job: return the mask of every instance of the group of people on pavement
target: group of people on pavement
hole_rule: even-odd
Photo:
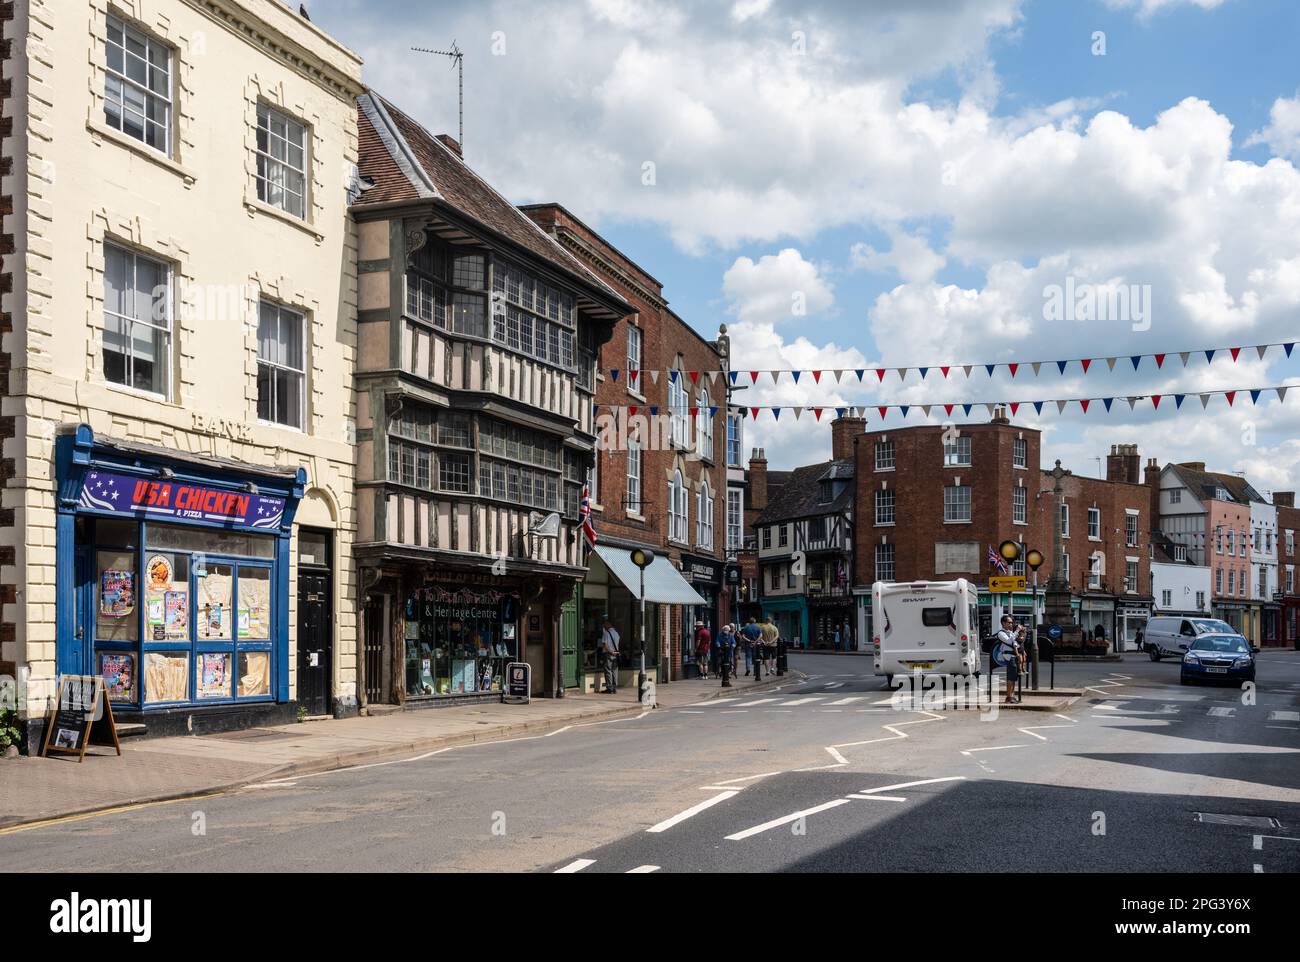
[[[780,634],[770,616],[766,616],[760,625],[753,616],[742,627],[732,623],[724,624],[714,637],[703,622],[696,622],[694,641],[695,662],[702,678],[719,677],[726,683],[730,677],[739,676],[742,656],[744,663],[744,675],[760,679],[765,669],[768,676],[776,671],[777,650]]]

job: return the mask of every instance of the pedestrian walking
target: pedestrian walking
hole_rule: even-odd
[[[741,640],[745,661],[745,675],[749,676],[753,670],[756,659],[756,651],[761,642],[761,629],[757,624],[755,618],[751,616],[741,631]]]
[[[601,651],[604,661],[605,689],[604,693],[611,694],[617,694],[618,657],[621,638],[607,615],[603,619],[603,627],[600,644]]]
[[[695,651],[697,666],[703,678],[709,678],[709,661],[711,645],[711,636],[709,631],[702,621],[697,621],[695,633]]]
[[[1015,625],[1011,615],[1005,613],[1001,619],[1001,627],[996,636],[998,648],[998,659],[1006,668],[1006,703],[1015,704],[1020,702],[1020,698],[1015,695],[1015,687],[1019,680],[1024,654],[1021,644],[1025,629]]]
[[[773,622],[770,614],[765,616],[765,622],[761,627],[762,647],[761,660],[769,676],[775,673],[775,662],[777,641],[779,637],[779,630]]]

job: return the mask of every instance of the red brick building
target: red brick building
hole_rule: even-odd
[[[1046,559],[1039,572],[1039,584],[1045,586],[1055,567],[1053,521],[1057,516],[1053,476],[1041,470],[1041,432],[1012,424],[1000,409],[989,423],[952,426],[926,426],[861,432],[862,421],[842,418],[834,424],[834,456],[852,456],[855,460],[855,591],[859,597],[859,632],[869,631],[869,588],[875,580],[947,580],[963,577],[985,586],[991,571],[987,553],[1006,539],[1040,550]],[[1149,538],[1149,489],[1141,483],[1135,447],[1121,458],[1114,452],[1105,480],[1069,475],[1062,480],[1061,543],[1076,622],[1093,633],[1099,624],[1106,639],[1135,636],[1150,609]],[[981,594],[981,627],[987,633],[1008,603],[1007,595],[995,595]],[[1017,594],[1008,602],[1015,616],[1029,618],[1031,596]],[[1021,559],[1011,573],[1030,575]]]
[[[1281,642],[1300,649],[1300,510],[1295,507],[1295,492],[1273,492],[1273,503],[1277,507],[1278,527],[1279,583],[1282,597],[1282,623]]]
[[[603,616],[608,614],[623,638],[624,670],[635,672],[639,627],[635,585],[624,585],[618,571],[628,572],[628,553],[646,547],[663,558],[647,581],[647,664],[658,668],[660,681],[681,677],[683,657],[698,619],[715,632],[721,622],[725,560],[727,467],[725,462],[727,394],[725,333],[715,343],[705,340],[669,308],[661,283],[558,203],[521,207],[533,221],[628,301],[635,312],[617,323],[612,338],[601,347],[596,367],[595,398],[599,436],[595,472],[591,480],[593,521],[600,541],[574,608],[589,688],[598,666],[595,651]],[[671,564],[678,577],[662,569]]]

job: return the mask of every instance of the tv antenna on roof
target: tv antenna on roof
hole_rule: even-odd
[[[454,39],[449,50],[440,50],[418,47],[410,47],[414,51],[449,57],[452,61],[452,65],[458,69],[458,100],[459,112],[458,137],[462,152],[464,148],[463,121],[463,53]]]

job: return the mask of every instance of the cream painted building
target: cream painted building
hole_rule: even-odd
[[[352,559],[356,248],[347,204],[356,188],[358,57],[278,0],[17,0],[6,33],[6,118],[3,249],[3,501],[0,512],[0,674],[14,676],[29,738],[40,733],[55,674],[104,674],[117,717],[146,724],[150,732],[212,730],[289,718],[296,712],[347,714],[357,709],[356,595]]]

